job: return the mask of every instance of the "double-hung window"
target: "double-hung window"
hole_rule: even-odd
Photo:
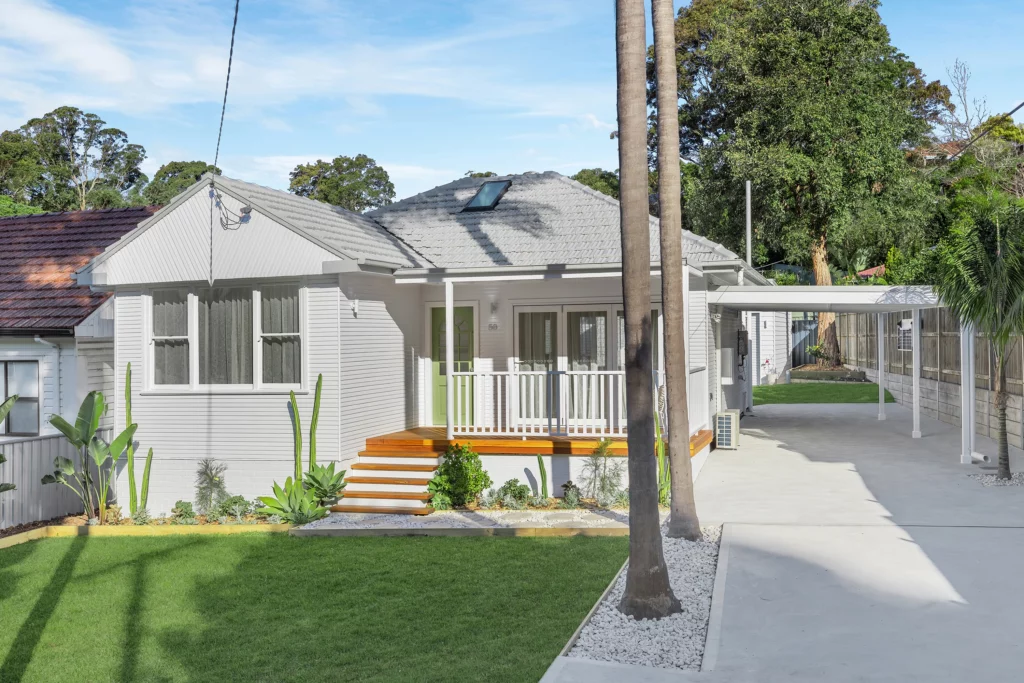
[[[16,394],[18,398],[5,420],[0,420],[0,435],[17,436],[34,436],[39,434],[39,365],[37,361],[9,361],[0,363],[0,404]]]
[[[276,284],[264,286],[239,286],[198,288],[190,292],[179,290],[155,291],[152,296],[153,384],[195,388],[225,386],[259,388],[263,385],[294,386],[302,384],[302,299],[299,284]]]
[[[162,290],[154,292],[152,297],[153,373],[153,380],[155,385],[190,385],[190,352],[188,296],[184,290]]]

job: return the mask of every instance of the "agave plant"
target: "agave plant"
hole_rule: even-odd
[[[327,510],[318,504],[313,491],[305,489],[301,482],[297,482],[288,476],[283,488],[275,482],[273,486],[274,496],[259,497],[265,505],[259,512],[266,515],[276,515],[286,522],[297,525],[306,524],[321,518],[327,514]]]
[[[131,442],[138,425],[131,424],[109,444],[97,434],[100,419],[107,410],[102,392],[92,391],[83,401],[74,426],[58,415],[51,416],[50,423],[61,432],[70,443],[80,450],[82,467],[80,473],[72,460],[58,455],[54,460],[54,473],[42,477],[42,484],[60,483],[74,491],[82,501],[87,515],[91,518],[94,510],[99,509],[98,523],[103,524],[106,516],[107,502],[116,473],[116,465],[127,446]],[[89,458],[96,467],[96,480],[93,479]]]
[[[344,494],[344,489],[347,485],[344,479],[346,472],[345,470],[335,473],[335,463],[331,462],[328,466],[313,465],[306,474],[302,483],[306,489],[312,491],[318,504],[326,506],[335,504]]]
[[[7,415],[12,410],[14,403],[20,398],[16,395],[13,395],[1,404],[0,405],[0,424],[5,420]],[[0,482],[0,493],[13,490],[16,488],[14,484]],[[0,465],[7,461],[2,453],[0,453]]]

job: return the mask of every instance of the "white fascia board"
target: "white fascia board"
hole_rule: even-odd
[[[571,279],[621,278],[621,263],[607,263],[605,264],[585,264],[522,266],[503,266],[460,268],[419,268],[415,269],[405,268],[395,272],[396,281],[400,283],[411,283],[416,284],[452,282],[480,282],[497,280],[506,281]],[[652,263],[650,267],[652,277],[660,277],[661,271],[660,264]]]
[[[772,287],[750,286],[726,286],[708,291],[708,303],[737,310],[756,311],[813,311],[836,312],[886,312],[939,307],[939,300],[930,287],[926,286],[782,286]]]

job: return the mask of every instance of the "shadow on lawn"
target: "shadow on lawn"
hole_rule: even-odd
[[[14,594],[20,574],[15,570],[16,566],[30,556],[38,546],[38,542],[30,542],[7,548],[0,553],[0,605]]]
[[[54,571],[49,582],[37,599],[30,613],[20,628],[0,668],[0,680],[16,682],[21,680],[38,644],[44,630],[73,574],[75,567],[88,539],[84,536],[73,539]]]

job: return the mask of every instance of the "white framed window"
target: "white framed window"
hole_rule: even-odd
[[[900,321],[898,325],[897,334],[897,351],[913,351],[913,318],[907,318]]]
[[[188,390],[258,390],[266,386],[271,389],[304,389],[304,361],[305,289],[299,282],[268,285],[232,285],[151,291],[151,362],[150,383],[155,389]]]
[[[261,383],[269,385],[293,385],[301,383],[302,371],[301,299],[299,285],[285,285],[264,286],[257,292],[260,300],[259,313],[260,317],[259,350],[261,361]]]
[[[39,365],[37,361],[0,361],[0,404],[15,394],[19,397],[4,421],[0,421],[0,435],[15,436],[35,436],[39,434],[40,419],[39,408]]]
[[[154,291],[152,297],[153,384],[158,385],[185,386],[190,385],[190,376],[189,295],[184,289]]]

